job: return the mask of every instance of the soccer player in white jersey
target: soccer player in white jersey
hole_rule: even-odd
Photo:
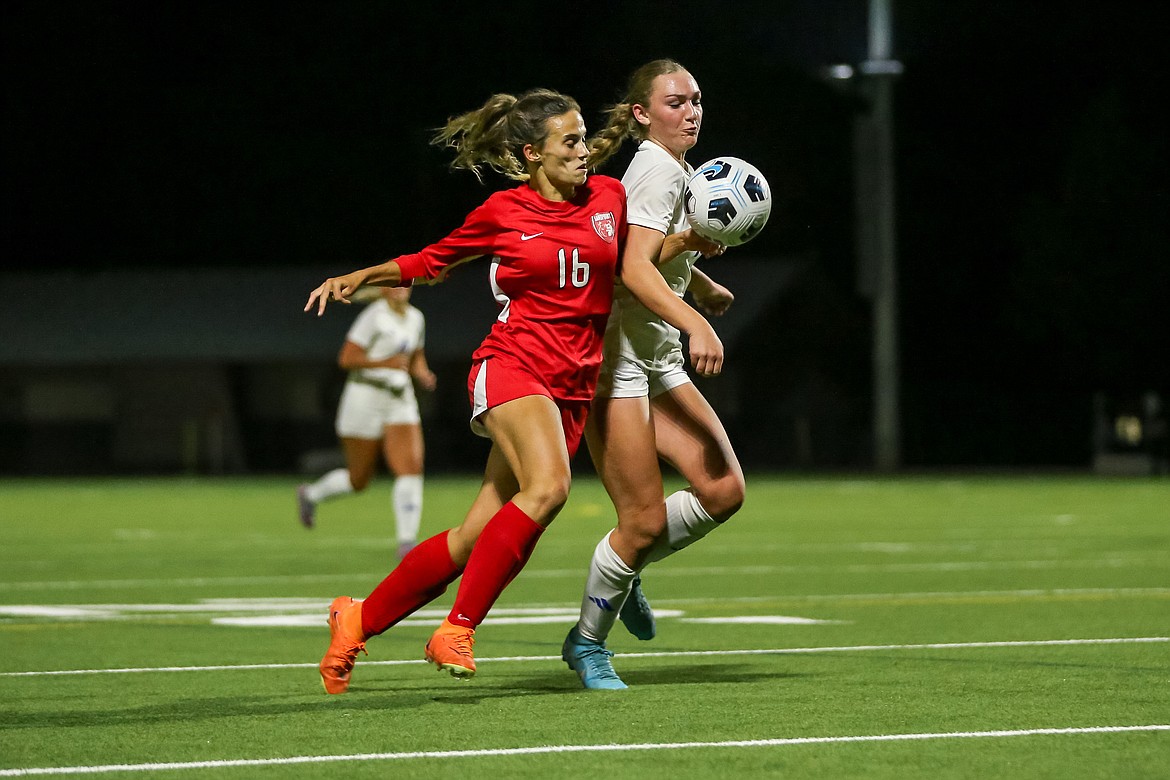
[[[336,411],[335,428],[344,451],[346,467],[331,470],[312,483],[304,483],[296,489],[300,522],[309,529],[315,526],[316,507],[322,501],[363,491],[374,477],[380,453],[394,479],[392,498],[399,560],[416,544],[420,525],[423,496],[424,443],[414,382],[424,389],[433,391],[436,381],[424,353],[425,321],[421,311],[409,304],[411,287],[379,288],[377,297],[354,319],[338,356],[338,365],[349,374]]]
[[[564,640],[563,659],[580,677],[586,689],[621,689],[627,687],[614,671],[605,641],[617,617],[641,640],[655,636],[654,616],[640,589],[640,570],[696,541],[735,513],[742,504],[745,486],[742,470],[719,418],[686,373],[679,331],[645,308],[619,284],[605,337],[603,366],[586,431],[589,450],[618,515],[617,526],[597,544],[588,573],[579,621]],[[693,170],[684,157],[697,141],[703,113],[699,85],[686,68],[671,60],[654,60],[633,72],[623,101],[607,110],[607,126],[591,140],[591,167],[600,166],[630,136],[641,142],[622,180],[627,192],[628,254],[642,241],[652,255],[670,236],[687,250],[660,264],[658,269],[677,296],[689,290],[699,308],[718,316],[733,302],[731,293],[692,266],[700,257],[722,254],[723,247],[694,233],[687,226],[682,205],[685,184]],[[675,467],[690,486],[665,498],[659,458]]]

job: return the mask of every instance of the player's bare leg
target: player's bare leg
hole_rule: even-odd
[[[378,439],[343,437],[341,441],[347,466],[329,471],[312,483],[302,483],[297,490],[298,514],[301,524],[307,528],[315,528],[315,513],[317,504],[337,497],[363,491],[367,487],[375,472],[381,443]]]
[[[579,675],[585,687],[593,689],[620,689],[626,687],[613,669],[605,641],[619,615],[639,638],[653,637],[653,614],[639,592],[636,601],[646,608],[631,621],[626,607],[636,583],[637,572],[647,551],[664,530],[666,520],[658,462],[654,449],[654,435],[647,398],[635,398],[595,399],[586,428],[588,446],[598,472],[617,510],[618,526],[603,538],[595,549],[586,583],[579,622],[567,636],[562,649],[562,657]]]
[[[715,411],[692,383],[686,383],[654,398],[651,405],[658,454],[678,470],[690,486],[687,490],[677,492],[666,498],[667,519],[666,532],[647,553],[644,565],[657,561],[697,541],[734,514],[742,506],[745,492],[744,475],[725,430]]]
[[[458,677],[468,677],[476,673],[472,649],[475,631],[500,594],[525,565],[544,528],[552,522],[568,498],[571,482],[570,464],[560,409],[552,400],[542,395],[529,395],[498,405],[479,418],[492,436],[494,460],[489,457],[489,465],[499,472],[490,478],[518,485],[518,489],[476,536],[452,610],[425,648],[428,661]],[[500,467],[500,455],[506,466]]]

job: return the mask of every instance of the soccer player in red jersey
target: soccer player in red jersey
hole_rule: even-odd
[[[474,632],[502,591],[525,565],[541,534],[566,502],[571,482],[570,461],[579,444],[600,368],[602,343],[627,228],[624,187],[614,178],[588,175],[585,125],[574,99],[541,88],[519,96],[495,94],[480,108],[451,119],[434,140],[456,151],[454,166],[477,173],[483,164],[523,184],[489,196],[452,234],[419,252],[326,280],[311,293],[304,309],[323,313],[329,301],[346,301],[361,285],[402,285],[418,278],[436,283],[455,265],[479,257],[490,258],[492,291],[501,307],[497,320],[474,355],[469,380],[473,430],[492,439],[482,486],[462,523],[417,545],[363,601],[344,596],[333,599],[328,616],[332,640],[319,666],[326,692],[341,693],[348,689],[353,665],[365,642],[440,595],[462,573],[454,606],[424,648],[428,661],[460,678],[474,675]],[[682,240],[672,240],[655,256],[621,260],[621,280],[644,304],[690,336],[690,358],[700,375],[720,373],[723,352],[721,343],[705,319],[671,292],[653,263],[683,251]]]

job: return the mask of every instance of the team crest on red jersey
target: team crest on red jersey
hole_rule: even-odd
[[[616,227],[614,217],[612,212],[595,213],[591,218],[593,227],[595,231],[602,239],[608,243],[612,243],[616,235]]]

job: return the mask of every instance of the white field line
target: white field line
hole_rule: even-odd
[[[679,621],[685,623],[723,625],[730,624],[759,625],[842,625],[848,621],[824,620],[794,616],[766,615],[753,615],[751,616],[733,616],[694,618],[681,617]],[[661,613],[655,610],[655,616]]]
[[[126,620],[148,615],[166,618],[198,616],[208,616],[210,624],[237,626],[248,628],[267,627],[295,627],[318,628],[325,624],[329,601],[325,599],[212,599],[193,604],[168,604],[16,605],[0,605],[0,617],[59,619],[73,622]],[[568,607],[533,607],[517,608],[501,607],[493,610],[487,621],[494,625],[574,623],[579,615],[579,606]],[[446,617],[449,609],[420,609],[397,625],[431,625],[434,618]],[[654,614],[661,618],[677,618],[686,614],[680,609],[658,609]],[[791,622],[817,622],[809,619],[792,617]]]
[[[322,615],[315,613],[310,615],[276,615],[241,617],[216,617],[209,621],[211,625],[250,628],[268,627],[320,629],[327,621]],[[505,616],[494,612],[485,619],[484,625],[500,626],[505,625],[524,625],[563,624],[570,627],[579,619],[579,610],[565,611],[558,614],[519,616]],[[434,627],[434,617],[426,617],[415,614],[398,622],[395,626],[423,626]],[[683,612],[679,610],[655,610],[655,617],[660,618],[673,618],[683,616]],[[804,623],[807,619],[797,618],[788,618],[789,623]],[[719,622],[735,622],[741,618],[726,618]],[[450,610],[445,610],[437,617],[445,617]],[[808,624],[817,624],[816,620]]]
[[[934,643],[753,649],[689,651],[636,652],[618,654],[622,659],[743,656],[758,655],[789,655],[907,650],[966,649],[1165,643],[1170,641],[1170,637],[1115,637],[1109,638],[997,641],[954,643]],[[35,677],[77,675],[259,670],[276,670],[316,668],[318,663],[274,663],[260,664],[152,667],[0,672],[0,677]],[[476,663],[509,662],[561,661],[560,655],[542,656],[476,657]],[[423,664],[428,662],[420,659],[401,660],[361,661],[362,666],[394,666]]]
[[[1141,555],[1113,555],[1098,558],[982,561],[941,561],[839,565],[789,564],[746,566],[706,566],[702,567],[664,566],[654,568],[654,577],[681,577],[745,575],[837,573],[868,574],[924,572],[1040,570],[1077,569],[1107,569],[1145,567],[1163,568],[1166,564],[1159,556]],[[204,587],[212,585],[253,585],[260,584],[369,581],[381,581],[386,572],[349,572],[331,574],[200,577],[140,579],[18,581],[0,582],[0,591],[29,590],[69,590],[105,588],[156,587]],[[583,570],[574,569],[525,569],[523,576],[527,578],[580,578]]]
[[[924,600],[947,601],[984,598],[1044,598],[1093,597],[1157,597],[1170,596],[1170,588],[1160,587],[1143,588],[1066,588],[954,591],[885,592],[829,594],[779,594],[771,596],[731,597],[691,597],[675,599],[654,599],[654,604],[686,605],[710,603],[759,603],[817,601],[827,602],[842,601],[877,601]]]
[[[274,598],[222,598],[200,599],[195,603],[113,604],[0,604],[0,624],[24,618],[66,620],[71,622],[158,619],[172,619],[180,616],[207,617],[212,625],[251,627],[287,627],[320,628],[329,598],[279,597]],[[656,616],[694,622],[729,622],[787,624],[825,624],[841,622],[793,616],[767,615],[700,618],[683,617],[684,611],[672,607],[718,603],[726,607],[732,603],[749,604],[852,602],[856,603],[909,602],[955,603],[985,600],[1145,598],[1170,598],[1170,588],[1102,588],[1056,589],[983,590],[979,591],[810,594],[718,598],[700,597],[655,600]],[[579,606],[532,605],[525,607],[496,607],[489,618],[494,625],[559,623],[576,619]],[[429,625],[429,618],[446,616],[448,607],[419,610],[400,624],[405,625]]]
[[[250,599],[208,599],[189,604],[169,603],[124,603],[17,605],[0,604],[0,615],[44,617],[110,617],[122,614],[190,614],[194,615],[249,614],[248,619],[257,619],[250,614],[278,612],[282,615],[302,613],[311,613],[323,622],[327,620],[327,613],[331,598],[303,599],[269,598]],[[579,605],[565,606],[499,607],[490,612],[492,616],[531,617],[578,617]],[[428,618],[447,616],[449,609],[418,609],[411,615]],[[666,617],[676,617],[684,613],[677,610],[665,611]]]
[[[1143,588],[1072,588],[851,593],[829,594],[778,594],[766,596],[655,598],[654,605],[681,607],[711,603],[728,604],[871,601],[933,601],[946,602],[976,599],[1119,598],[1170,597],[1170,587],[1147,587]],[[331,597],[312,598],[296,597],[266,598],[221,598],[203,599],[191,604],[157,603],[40,604],[36,605],[0,604],[0,617],[115,618],[131,613],[146,615],[258,613],[269,612],[325,612]],[[511,615],[556,616],[577,613],[578,605],[560,605],[548,604],[514,608],[498,607],[491,612],[493,616]],[[446,616],[448,608],[419,610],[414,615],[421,618]],[[670,611],[660,610],[660,614],[670,615]]]
[[[164,771],[171,770],[269,766],[419,759],[446,759],[600,752],[622,752],[667,750],[775,747],[821,744],[939,740],[950,739],[1003,738],[1103,734],[1170,731],[1170,724],[1019,729],[957,732],[801,737],[746,740],[658,743],[559,745],[449,751],[430,751],[370,753],[341,755],[311,755],[258,759],[230,759],[205,761],[0,769],[0,777],[10,777]]]

